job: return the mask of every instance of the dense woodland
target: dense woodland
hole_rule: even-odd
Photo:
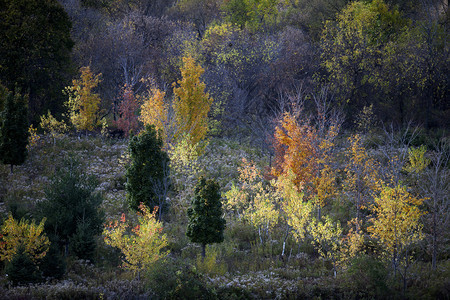
[[[0,0],[0,299],[420,299],[448,299],[450,294],[449,192],[450,187],[449,14],[446,0]]]

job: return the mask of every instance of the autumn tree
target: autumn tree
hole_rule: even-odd
[[[64,120],[59,121],[52,115],[50,111],[48,111],[47,115],[42,115],[40,118],[40,126],[44,131],[45,133],[50,135],[53,139],[53,143],[55,146],[56,140],[56,139],[61,137],[63,136],[65,132],[67,132],[68,128]]]
[[[380,195],[375,198],[375,202],[372,208],[373,214],[370,220],[371,225],[368,230],[372,237],[379,241],[385,250],[392,263],[394,274],[403,268],[404,289],[406,287],[407,271],[410,263],[411,255],[410,251],[412,245],[423,239],[422,226],[420,219],[424,213],[420,207],[424,200],[415,197],[408,192],[405,186],[399,185],[393,187],[383,186]]]
[[[163,250],[168,244],[167,235],[162,233],[163,226],[161,222],[157,220],[156,214],[158,208],[151,209],[142,204],[139,206],[138,219],[138,223],[135,227],[126,220],[125,214],[122,214],[120,221],[109,222],[105,227],[103,231],[104,240],[106,244],[119,249],[124,254],[123,263],[123,267],[137,274],[139,279],[141,271],[147,269],[157,261],[164,258],[169,254],[169,250]]]
[[[267,181],[265,183],[261,170],[251,162],[249,162],[244,158],[239,169],[239,182],[233,184],[230,190],[224,194],[227,200],[226,204],[227,208],[236,212],[239,219],[249,223],[257,230],[261,244],[270,238],[271,231],[278,223],[280,212],[276,206],[278,198],[274,188]]]
[[[195,188],[195,195],[187,212],[189,221],[187,228],[186,234],[192,242],[201,244],[202,248],[202,257],[205,258],[205,249],[207,244],[223,242],[224,238],[223,232],[224,232],[226,222],[222,215],[222,205],[219,185],[213,180],[207,180],[201,176]]]
[[[183,66],[181,72],[182,79],[173,84],[174,99],[173,103],[173,107],[175,114],[175,120],[178,128],[176,138],[178,140],[188,136],[190,141],[194,146],[205,138],[208,131],[208,115],[213,99],[205,92],[206,84],[199,79],[205,71],[202,67],[196,63],[192,56],[185,56],[183,59]]]
[[[47,251],[48,251],[50,243],[48,238],[44,233],[44,224],[46,220],[44,217],[39,224],[36,224],[34,220],[30,222],[24,219],[19,221],[15,220],[11,214],[10,214],[1,227],[0,246],[0,261],[11,261],[16,254],[18,254],[18,249],[20,246],[24,247],[23,251],[30,257],[35,264],[40,260],[45,257]]]
[[[148,90],[140,109],[140,115],[139,119],[145,127],[150,125],[154,126],[156,131],[162,133],[162,138],[166,143],[167,135],[167,131],[168,113],[169,107],[164,103],[165,93],[157,88],[149,85]]]
[[[337,273],[337,269],[340,263],[341,255],[341,247],[343,243],[342,235],[343,231],[341,226],[339,222],[334,223],[329,216],[325,216],[322,221],[312,220],[308,225],[308,231],[312,237],[312,243],[322,257],[331,261],[333,267],[334,277],[336,277]]]
[[[363,100],[370,99],[376,99],[377,95],[383,97],[377,93],[383,90],[377,85],[383,71],[383,57],[387,54],[385,48],[391,41],[395,41],[396,34],[402,31],[407,23],[396,9],[391,9],[381,0],[377,0],[369,2],[357,1],[350,2],[337,16],[336,22],[327,21],[321,37],[321,55],[322,65],[328,72],[327,79],[338,96],[342,104],[346,106],[350,114],[354,114],[364,106],[369,105]]]
[[[114,122],[118,128],[124,132],[125,137],[136,134],[138,130],[139,126],[138,119],[138,114],[139,104],[133,91],[131,87],[125,86],[122,91],[122,100],[119,105],[119,115],[118,120]]]
[[[68,109],[68,115],[72,123],[77,130],[82,130],[91,131],[99,124],[99,107],[101,100],[99,94],[95,93],[94,90],[101,81],[101,73],[96,75],[92,72],[90,66],[80,68],[80,72],[81,74],[79,79],[74,79],[71,86],[66,87],[65,91],[69,98],[69,99],[65,104]]]
[[[348,138],[350,145],[347,151],[346,155],[348,163],[345,168],[346,176],[344,183],[344,191],[350,201],[354,204],[355,210],[355,219],[356,233],[359,234],[361,225],[366,221],[366,213],[373,201],[374,195],[380,190],[382,182],[379,173],[377,162],[371,157],[366,149],[365,149],[361,135],[356,134]]]
[[[10,164],[12,174],[13,170],[13,166],[23,164],[27,156],[28,132],[27,108],[28,96],[22,95],[17,91],[14,93],[10,92],[6,93],[6,99],[5,106],[0,118],[1,121],[0,126],[0,161],[4,164]]]
[[[339,128],[339,124],[334,121],[326,121],[327,117],[323,112],[319,113],[314,123],[308,117],[304,115],[301,107],[296,107],[293,112],[284,112],[275,129],[273,144],[275,152],[275,159],[271,174],[276,177],[290,178],[299,191],[304,193],[305,200],[310,201],[318,208],[319,218],[320,220],[320,210],[336,192],[335,179],[335,172],[332,166],[334,139],[337,135]],[[301,116],[306,120],[300,120]]]
[[[159,206],[160,216],[166,199],[161,199],[157,194],[161,191],[155,188],[155,183],[161,183],[168,175],[168,167],[169,159],[167,153],[162,150],[163,144],[161,137],[158,136],[154,126],[147,126],[145,130],[138,135],[132,137],[129,143],[129,148],[131,163],[127,170],[127,185],[126,183],[127,199],[129,206],[133,209],[138,209],[141,202],[152,210],[154,206]],[[162,204],[160,200],[164,200]]]

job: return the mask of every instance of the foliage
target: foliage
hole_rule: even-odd
[[[77,160],[73,156],[65,159],[63,164],[54,175],[46,192],[46,199],[38,204],[38,208],[41,214],[47,217],[47,221],[45,229],[51,241],[57,243],[67,251],[68,247],[79,250],[79,245],[76,245],[77,237],[82,229],[87,242],[91,241],[92,237],[101,233],[101,226],[103,222],[104,214],[100,209],[102,198],[100,194],[95,192],[98,183],[95,177],[84,174]],[[86,257],[91,253],[90,248],[87,254],[77,251],[77,255],[92,259],[92,257]],[[86,225],[88,228],[81,228]]]
[[[279,1],[273,0],[231,0],[229,1],[224,1],[224,9],[228,14],[228,18],[231,23],[237,25],[242,29],[246,27],[254,31],[261,30],[266,30],[276,24],[278,12],[277,7]]]
[[[422,226],[420,223],[420,217],[424,214],[420,207],[425,199],[419,199],[410,194],[403,185],[398,185],[392,188],[383,185],[380,196],[375,198],[375,203],[372,208],[374,214],[370,220],[372,225],[368,229],[372,236],[379,241],[392,259],[394,271],[398,268],[401,259],[403,256],[406,264],[410,258],[407,252],[412,245],[423,239]]]
[[[261,243],[271,237],[270,233],[278,223],[280,213],[276,206],[278,199],[275,190],[264,181],[260,170],[252,163],[243,158],[241,167],[238,170],[240,174],[238,186],[233,184],[230,190],[225,193],[226,203],[228,209],[234,210],[237,214],[239,218],[257,228]]]
[[[68,110],[68,115],[72,123],[77,130],[85,130],[92,131],[99,123],[99,107],[101,100],[99,95],[93,91],[101,81],[101,73],[96,75],[91,70],[90,66],[80,68],[80,78],[72,80],[72,85],[65,88],[66,93],[70,99],[65,104]]]
[[[186,55],[183,59],[183,66],[181,72],[182,79],[173,84],[174,87],[173,92],[175,96],[173,106],[177,128],[176,140],[179,140],[187,137],[192,145],[197,144],[205,138],[208,131],[208,115],[213,99],[205,92],[206,84],[199,80],[205,70],[202,67],[196,64],[194,58]]]
[[[122,92],[122,100],[119,105],[119,117],[117,121],[115,121],[117,128],[123,131],[126,138],[127,136],[137,134],[139,126],[138,121],[138,117],[137,113],[139,108],[139,104],[133,91],[131,88],[125,85]]]
[[[376,93],[375,86],[380,77],[383,55],[385,55],[384,48],[390,40],[395,40],[396,33],[401,31],[406,24],[396,9],[391,9],[381,0],[371,2],[355,1],[351,2],[338,14],[336,23],[330,21],[326,22],[321,38],[321,57],[323,67],[329,72],[328,80],[338,94],[340,102],[352,108],[364,106],[369,104],[362,101],[371,93]],[[355,113],[354,109],[349,113]]]
[[[42,279],[38,268],[33,260],[32,260],[22,244],[19,244],[17,248],[17,253],[14,254],[6,266],[5,271],[8,276],[8,280],[12,282],[13,285],[25,284],[38,282]]]
[[[320,255],[324,258],[331,260],[333,267],[334,275],[336,278],[337,268],[339,264],[340,256],[340,247],[342,243],[342,229],[339,222],[334,223],[329,216],[325,216],[324,221],[318,221],[314,220],[308,224],[308,231],[313,237],[312,243],[318,251]]]
[[[137,209],[141,202],[153,209],[154,206],[158,206],[161,211],[165,200],[157,196],[161,191],[155,188],[160,183],[168,176],[168,167],[169,159],[167,153],[162,150],[163,143],[161,137],[158,136],[154,126],[148,126],[137,136],[132,137],[129,143],[129,148],[131,164],[127,169],[127,182],[126,186],[127,196],[127,200],[131,208]]]
[[[13,260],[14,256],[19,253],[19,248],[22,247],[22,251],[35,263],[44,258],[49,248],[50,243],[48,237],[43,233],[44,229],[45,217],[38,225],[33,221],[29,222],[24,219],[17,221],[10,214],[1,227],[0,252],[0,260],[4,261],[5,260],[9,261]]]
[[[30,151],[33,147],[37,145],[40,139],[40,137],[37,133],[37,128],[33,128],[35,127],[31,124],[28,128],[28,135],[29,133],[28,139],[27,150]]]
[[[67,132],[68,128],[64,120],[59,121],[55,118],[52,115],[50,111],[49,110],[47,116],[43,115],[40,118],[40,126],[44,131],[45,133],[50,134],[50,135],[53,139],[55,145],[55,143],[57,138],[59,138],[63,136],[65,132]]]
[[[168,244],[166,234],[162,234],[162,223],[158,221],[156,215],[157,211],[157,207],[152,211],[142,203],[139,207],[140,212],[138,215],[138,224],[134,227],[127,223],[125,214],[122,214],[120,221],[111,222],[103,229],[104,240],[106,244],[119,249],[124,254],[123,263],[123,267],[137,273],[152,266],[157,261],[166,257],[170,251],[162,251]]]
[[[155,291],[157,296],[161,299],[215,299],[213,290],[209,288],[204,277],[195,268],[184,261],[173,259],[169,261],[160,261],[155,264],[153,268],[149,269],[147,275],[150,287]]]
[[[13,170],[13,166],[23,164],[27,156],[28,132],[27,108],[28,96],[22,96],[17,90],[14,94],[10,92],[6,94],[6,99],[5,106],[0,118],[1,122],[0,127],[0,162],[11,165],[11,173]]]
[[[164,141],[167,137],[166,126],[168,119],[168,107],[164,102],[165,92],[162,91],[155,87],[149,87],[147,96],[142,105],[139,119],[145,127],[150,125],[154,125],[157,132],[163,132],[163,137]]]
[[[70,53],[74,43],[71,37],[71,21],[59,1],[55,0],[44,1],[40,0],[1,0],[0,5],[0,17],[2,21],[0,25],[0,81],[12,90],[18,87],[29,95],[29,108],[32,122],[36,122],[38,117],[51,108],[53,112],[62,110],[63,96],[61,92],[70,77],[71,67]]]
[[[373,200],[373,196],[380,190],[382,182],[380,178],[378,164],[369,154],[363,145],[362,137],[358,134],[349,137],[350,146],[349,147],[346,154],[348,162],[345,168],[346,176],[344,183],[344,190],[350,201],[354,202],[355,208],[355,222],[357,234],[359,233],[361,224],[366,221],[366,217],[363,212],[368,210],[369,206]]]
[[[205,257],[205,248],[206,244],[217,243],[221,243],[224,239],[223,231],[224,231],[226,222],[222,215],[222,208],[220,190],[219,185],[212,179],[207,180],[201,176],[195,188],[195,195],[191,203],[191,207],[187,210],[189,221],[187,228],[186,234],[192,242],[202,244],[202,256]]]

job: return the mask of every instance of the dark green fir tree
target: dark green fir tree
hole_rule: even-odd
[[[26,284],[31,283],[39,282],[42,278],[38,268],[26,252],[24,244],[20,244],[17,249],[17,253],[13,257],[10,262],[8,262],[5,268],[5,272],[9,281],[14,285]]]
[[[188,210],[188,218],[189,220],[186,234],[192,242],[201,244],[202,248],[202,257],[205,257],[205,249],[207,244],[218,243],[223,242],[224,238],[223,232],[225,228],[226,222],[223,216],[220,191],[219,185],[213,180],[207,180],[201,176],[194,190],[195,195]]]
[[[0,118],[1,122],[0,127],[0,162],[4,164],[10,164],[12,174],[14,165],[20,165],[24,163],[27,156],[28,132],[27,107],[28,97],[22,95],[16,91],[14,95],[12,92],[6,93],[6,100],[3,111]]]
[[[154,126],[147,126],[145,131],[142,132],[137,136],[132,137],[129,144],[129,148],[131,163],[127,170],[127,182],[126,187],[128,204],[131,208],[137,210],[141,202],[151,208],[159,205],[159,213],[163,209],[161,201],[162,197],[157,193],[161,192],[155,187],[159,186],[159,183],[163,182],[168,175],[167,169],[169,158],[166,152],[162,150],[163,143],[156,131]]]

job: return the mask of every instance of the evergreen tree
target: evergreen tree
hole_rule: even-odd
[[[82,174],[78,161],[71,156],[55,175],[52,180],[50,187],[46,192],[46,201],[39,203],[39,208],[42,215],[47,217],[47,221],[45,225],[46,231],[52,243],[58,243],[66,252],[70,248],[77,256],[88,259],[92,259],[92,247],[95,247],[95,241],[93,237],[101,233],[104,219],[103,213],[99,209],[102,202],[101,195],[93,192],[97,186],[97,181],[95,177]]]
[[[28,97],[20,95],[17,91],[14,95],[12,92],[6,93],[6,100],[5,107],[0,118],[2,121],[0,125],[0,161],[4,164],[11,164],[11,174],[13,171],[13,166],[23,164],[27,156],[28,133],[27,110],[27,105]]]
[[[131,163],[127,170],[127,183],[126,187],[127,195],[127,199],[130,207],[137,210],[141,202],[152,210],[154,206],[159,206],[160,212],[162,209],[157,189],[158,183],[163,181],[166,172],[169,159],[167,153],[162,150],[163,143],[161,137],[159,137],[153,125],[147,126],[145,131],[141,132],[138,136],[135,136],[130,140],[129,147]]]
[[[202,177],[198,182],[194,190],[195,195],[188,210],[188,215],[189,221],[186,234],[192,242],[202,244],[202,257],[205,257],[205,250],[206,244],[217,243],[221,243],[224,239],[223,233],[225,228],[226,221],[222,216],[222,208],[220,190],[219,185],[213,180],[207,180]]]
[[[54,111],[62,108],[63,97],[62,90],[69,82],[71,75],[70,53],[74,43],[70,37],[71,21],[58,0],[0,0],[0,81],[11,90],[17,85],[22,90],[29,94],[29,107],[32,120],[36,121],[38,117],[49,109]]]
[[[13,285],[32,283],[38,282],[42,278],[37,267],[33,261],[26,252],[25,247],[22,243],[18,248],[16,253],[10,262],[6,265],[5,272],[8,276],[8,280],[12,282]]]

